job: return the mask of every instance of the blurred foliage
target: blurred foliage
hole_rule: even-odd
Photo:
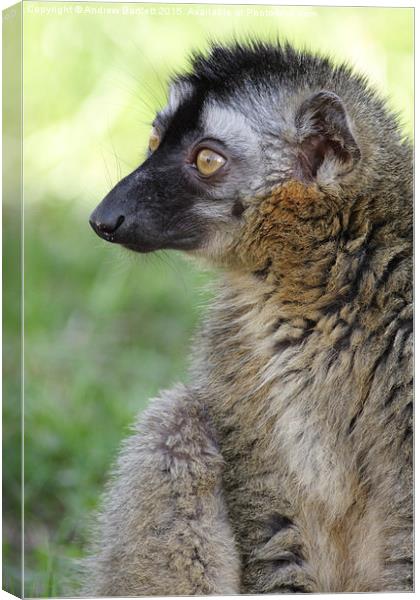
[[[88,535],[89,521],[119,443],[136,414],[158,390],[185,376],[189,342],[207,295],[200,290],[208,279],[174,253],[147,257],[132,256],[97,239],[87,225],[88,214],[108,188],[142,161],[153,113],[164,105],[166,82],[171,73],[187,67],[190,50],[206,48],[209,39],[228,40],[254,35],[271,41],[279,37],[352,63],[357,70],[364,72],[400,114],[406,132],[410,133],[413,119],[413,15],[412,9],[245,6],[26,2],[24,12],[25,317],[25,500],[26,596],[61,595],[74,592],[77,578],[72,565],[81,555]],[[4,245],[11,248],[18,240],[6,226]],[[13,329],[6,319],[4,335],[12,343]],[[5,394],[16,394],[11,381]],[[12,480],[4,484],[14,490]]]

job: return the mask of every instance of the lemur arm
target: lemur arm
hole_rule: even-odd
[[[161,395],[142,416],[135,429],[135,434],[125,442],[117,463],[115,474],[105,494],[102,512],[99,518],[97,540],[91,557],[87,560],[85,594],[99,596],[184,595],[239,594],[239,561],[222,494],[221,475],[223,462],[204,411],[194,400],[192,392],[180,386]]]

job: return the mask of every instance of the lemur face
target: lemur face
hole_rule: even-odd
[[[334,178],[352,170],[359,157],[359,150],[351,133],[344,108],[338,95],[315,86],[315,92],[309,88],[303,72],[300,81],[284,50],[257,45],[248,47],[214,48],[208,59],[198,56],[193,60],[193,72],[174,79],[170,87],[168,104],[155,118],[149,140],[148,157],[142,165],[116,185],[91,215],[90,223],[97,234],[104,239],[138,252],[148,252],[161,249],[176,249],[193,252],[216,261],[224,260],[228,251],[240,237],[256,198],[267,196],[277,186],[294,179],[310,184],[323,173],[330,185]]]
[[[96,232],[106,240],[139,252],[147,252],[160,249],[203,250],[213,244],[216,238],[231,236],[240,224],[247,197],[253,195],[263,180],[263,162],[259,136],[253,129],[251,122],[229,102],[223,102],[193,86],[180,83],[171,85],[168,106],[155,117],[149,141],[148,157],[142,165],[119,183],[106,197],[91,216],[91,223]]]

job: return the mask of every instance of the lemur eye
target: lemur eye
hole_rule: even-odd
[[[198,170],[201,174],[205,176],[209,176],[217,172],[226,162],[225,158],[220,155],[212,150],[208,149],[202,149],[198,154],[196,158],[196,165]]]
[[[151,152],[152,152],[156,151],[160,144],[160,137],[155,127],[153,127],[150,134],[149,141],[149,148]]]

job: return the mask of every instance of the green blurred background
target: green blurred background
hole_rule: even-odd
[[[190,339],[209,294],[202,289],[212,275],[200,273],[176,253],[163,253],[148,257],[133,256],[96,238],[87,223],[89,213],[109,188],[143,160],[153,113],[164,105],[166,81],[172,72],[185,68],[190,50],[206,47],[209,39],[227,40],[253,35],[270,41],[280,36],[307,48],[323,51],[338,61],[345,59],[366,74],[399,113],[404,130],[411,136],[413,117],[413,9],[189,5],[27,2],[24,7],[24,83],[25,315],[25,592],[27,596],[69,595],[78,590],[73,561],[81,556],[88,536],[90,520],[118,446],[137,413],[159,389],[184,378]],[[5,485],[18,504],[20,488],[11,481],[18,467],[19,439],[16,430],[4,431],[16,452],[9,459],[16,468],[5,469]],[[12,543],[4,548],[11,567],[7,577],[18,576],[19,562]],[[4,239],[5,255],[17,243],[13,228],[5,226]],[[14,331],[6,308],[4,338],[12,348]],[[4,523],[11,540],[19,535],[10,512]],[[11,396],[17,391],[7,378],[5,393]]]

